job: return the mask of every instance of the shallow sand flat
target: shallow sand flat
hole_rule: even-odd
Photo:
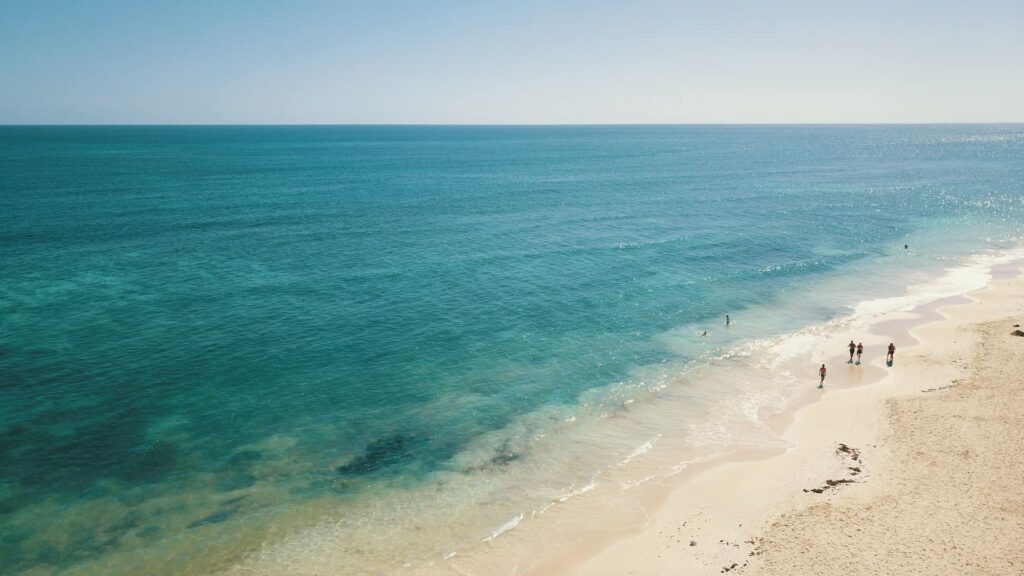
[[[843,369],[832,372],[823,398],[796,413],[782,435],[794,446],[779,456],[716,466],[674,489],[645,526],[609,545],[541,566],[537,573],[616,574],[716,574],[726,572],[752,574],[1024,574],[1024,443],[1020,436],[1024,415],[1024,339],[1008,335],[1024,317],[1024,280],[1000,281],[973,295],[969,303],[941,307],[943,319],[911,329],[909,345],[899,347],[895,364],[880,381],[848,389]]]

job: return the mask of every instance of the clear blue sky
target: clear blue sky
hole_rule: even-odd
[[[355,2],[174,1],[0,0],[0,123],[627,123],[754,122],[921,122],[1024,121],[1024,1],[753,1],[743,0],[600,2],[373,1]]]

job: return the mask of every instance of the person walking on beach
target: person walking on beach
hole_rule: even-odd
[[[820,381],[818,387],[819,389],[823,388],[823,385],[827,372],[825,364],[822,364],[819,370]]]
[[[848,346],[850,357],[848,363],[852,364],[854,360],[854,356],[856,349],[856,345],[853,340],[851,340]]]
[[[886,360],[888,364],[892,364],[894,360],[894,354],[896,349],[894,343],[890,343],[888,347],[888,352]]]
[[[858,343],[856,349],[856,363],[857,365],[861,364],[861,357],[863,353],[864,348],[862,343]]]

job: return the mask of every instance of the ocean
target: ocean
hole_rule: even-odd
[[[1016,248],[1024,231],[1024,125],[924,125],[920,126],[480,126],[0,127],[0,559],[1,574],[113,574],[314,573],[304,561],[339,574],[392,573],[424,566],[523,529],[538,512],[611,482],[629,484],[700,457],[773,442],[756,422],[802,385],[816,385],[814,367],[768,385],[745,378],[752,354],[804,329],[851,317],[863,301],[907,294],[978,256]]]

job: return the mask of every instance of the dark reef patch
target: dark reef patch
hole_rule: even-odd
[[[216,484],[217,491],[228,492],[242,489],[250,487],[256,484],[258,480],[253,474],[245,473],[232,475],[219,479]]]
[[[399,434],[380,439],[370,443],[361,455],[357,456],[349,462],[336,468],[336,473],[344,475],[357,475],[373,473],[389,468],[406,464],[415,460],[426,447],[428,443],[428,438],[421,436],[412,436]]]
[[[215,512],[203,518],[190,523],[186,528],[191,529],[207,525],[221,523],[228,520],[234,515],[235,511],[234,509],[228,509]]]

